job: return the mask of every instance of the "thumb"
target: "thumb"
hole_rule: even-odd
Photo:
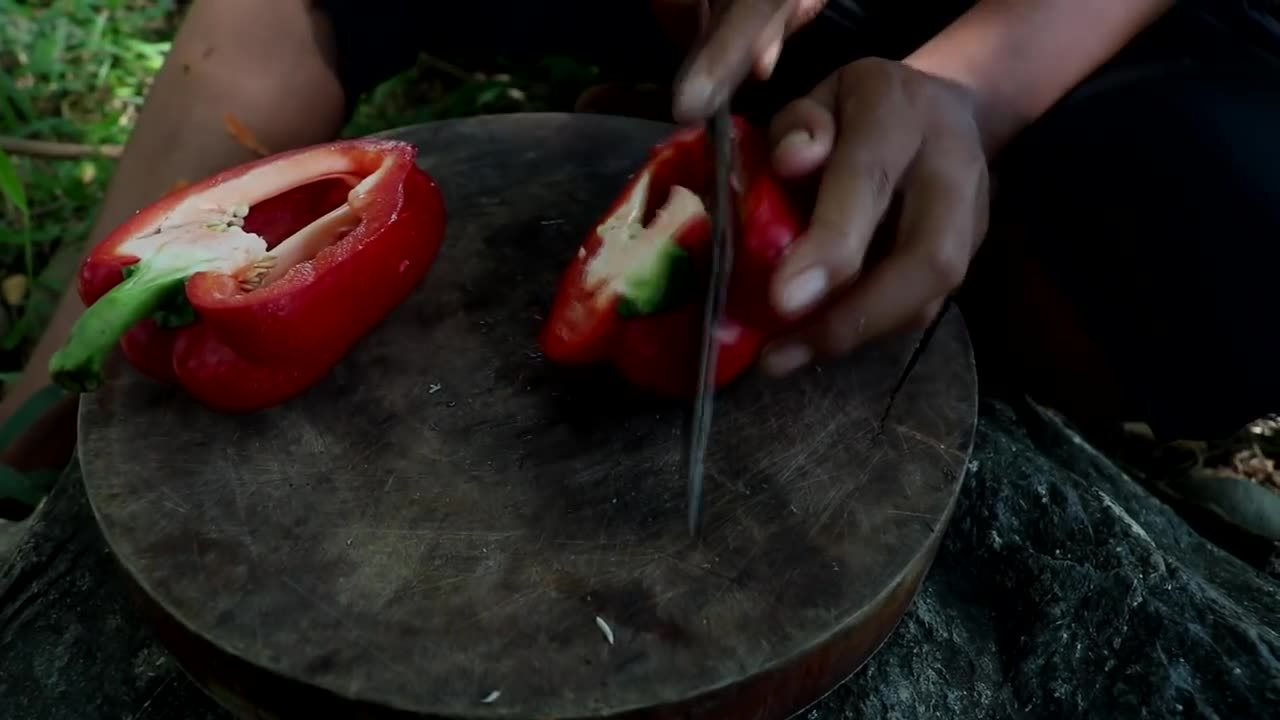
[[[780,49],[794,0],[737,0],[717,3],[715,20],[707,25],[708,32],[701,37],[677,77],[673,102],[673,115],[680,123],[693,123],[707,118],[726,100],[730,97],[753,70],[770,69],[764,67],[775,43]]]

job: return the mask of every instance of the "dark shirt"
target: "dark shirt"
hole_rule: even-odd
[[[319,0],[318,6],[329,14],[335,31],[340,64],[339,75],[351,98],[411,66],[422,50],[457,61],[501,56],[514,59],[554,55],[573,56],[602,65],[615,75],[655,81],[682,59],[673,48],[665,47],[648,0],[438,0]],[[790,43],[780,71],[797,82],[810,84],[828,72],[860,55],[902,58],[973,4],[972,0],[831,0],[820,17],[807,28],[802,42]]]
[[[497,56],[516,61],[561,55],[600,65],[612,79],[662,83],[669,80],[683,58],[683,50],[668,46],[652,14],[649,0],[317,0],[317,6],[329,15],[334,29],[339,59],[338,73],[351,106],[361,94],[411,66],[423,50],[467,67],[485,66]],[[770,83],[750,94],[748,114],[767,115],[808,89],[834,70],[860,57],[874,56],[898,59],[905,57],[974,5],[977,0],[830,0],[820,16],[790,40]],[[1269,64],[1280,56],[1280,0],[1178,0],[1180,12],[1166,22],[1174,31],[1144,33],[1113,64],[1149,64],[1150,44],[1156,45],[1157,64],[1169,64],[1177,55],[1211,35],[1224,34]]]

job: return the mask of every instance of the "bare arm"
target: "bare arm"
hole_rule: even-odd
[[[907,63],[923,71],[956,81],[974,90],[979,100],[988,151],[995,151],[1048,110],[1071,89],[1115,55],[1139,33],[1171,8],[1174,0],[981,0],[977,5],[906,59]]]
[[[325,17],[311,8],[311,0],[196,0],[181,25],[170,53],[151,90],[111,182],[88,240],[90,246],[138,209],[157,199],[181,180],[194,181],[253,158],[254,154],[233,139],[223,125],[223,113],[233,113],[272,152],[329,140],[339,133],[344,119],[344,95],[336,75],[331,35]],[[23,376],[0,403],[0,422],[9,418],[31,394],[50,383],[46,365],[84,308],[73,288],[63,296],[50,325],[36,347]]]

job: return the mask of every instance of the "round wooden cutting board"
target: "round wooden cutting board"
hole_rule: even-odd
[[[813,703],[855,671],[886,638],[910,602],[936,550],[961,485],[976,423],[976,375],[964,321],[952,310],[901,395],[882,435],[875,432],[877,419],[915,338],[902,338],[779,382],[751,375],[719,394],[708,459],[704,535],[695,542],[687,532],[681,449],[684,406],[635,395],[608,370],[572,373],[544,361],[535,342],[560,272],[596,221],[669,126],[608,116],[527,113],[439,122],[388,133],[419,145],[421,165],[443,186],[449,213],[447,238],[438,260],[419,290],[307,394],[252,416],[221,416],[142,376],[116,357],[106,387],[81,402],[80,455],[87,490],[103,532],[161,638],[203,688],[246,717],[608,718],[783,719]]]

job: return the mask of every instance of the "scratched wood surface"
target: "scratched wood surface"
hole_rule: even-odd
[[[533,114],[446,121],[396,131],[421,147],[420,164],[442,184],[450,215],[447,242],[431,274],[414,295],[316,387],[291,403],[248,417],[219,416],[114,361],[106,388],[81,403],[80,453],[88,494],[104,535],[165,641],[199,683],[247,717],[305,717],[319,709],[363,716],[458,718],[781,718],[803,709],[854,671],[890,632],[928,567],[961,484],[976,421],[976,378],[964,322],[953,310],[898,401],[882,436],[874,432],[876,419],[913,339],[905,337],[781,382],[750,376],[721,394],[708,459],[705,536],[697,543],[687,536],[680,456],[683,407],[635,396],[608,372],[569,373],[540,358],[535,339],[560,271],[599,215],[668,126],[616,117]]]

